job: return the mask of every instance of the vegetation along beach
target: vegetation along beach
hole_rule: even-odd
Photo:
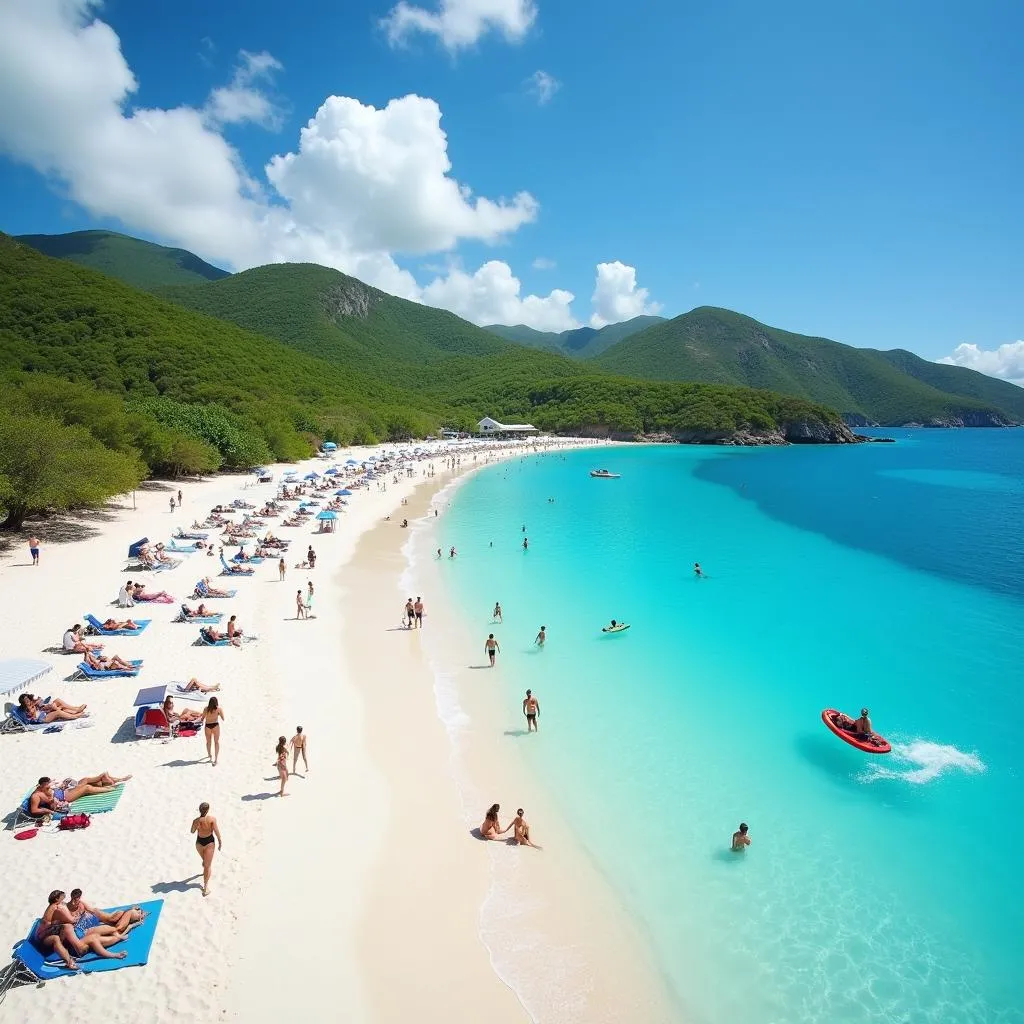
[[[1023,1024],[1024,911],[1013,856],[1021,844],[1024,561],[1024,377],[1019,120],[1021,11],[1014,8],[818,7],[551,4],[548,0],[355,0],[352,4],[136,5],[107,0],[1,0],[0,10],[0,548],[0,877],[0,1014],[19,1021],[190,1022],[487,1020],[541,1024]]]

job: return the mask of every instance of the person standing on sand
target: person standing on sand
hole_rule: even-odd
[[[33,567],[39,565],[40,547],[40,541],[38,537],[30,536],[28,542]]]
[[[190,832],[196,834],[195,847],[201,858],[203,866],[203,880],[202,893],[204,897],[209,895],[210,883],[214,853],[214,840],[218,850],[222,849],[222,839],[216,819],[209,814],[210,806],[206,801],[199,805],[199,817],[193,820]]]
[[[414,604],[415,624],[417,629],[422,628],[424,609],[424,605],[420,596],[417,596],[416,601]]]
[[[414,603],[411,596],[410,596],[405,604],[404,611],[406,622],[406,629],[412,629],[414,625],[415,612]]]
[[[496,602],[494,610],[492,617],[492,620],[498,622],[499,624],[503,623],[503,619],[502,610],[499,602]]]
[[[169,499],[170,511],[172,515],[175,510],[175,500],[173,494]]]
[[[314,550],[311,545],[308,548],[307,556],[307,560],[309,564],[309,569],[314,569],[316,560],[316,554]]]
[[[296,619],[306,619],[306,610],[301,589],[298,589],[296,595]]]
[[[535,645],[542,649],[546,641],[546,626],[542,625],[538,634],[535,640]]]
[[[183,500],[182,491],[179,489],[177,493],[178,504],[179,508],[183,505]]]
[[[286,564],[285,560],[282,556],[279,561],[279,581],[285,581],[286,575]]]
[[[311,581],[307,581],[306,610],[308,618],[316,617],[312,615],[314,592],[314,586]]]
[[[285,736],[280,736],[276,748],[276,765],[281,783],[278,796],[283,797],[287,795],[284,790],[289,775],[287,767],[287,740]]]
[[[207,757],[211,758],[212,766],[216,766],[219,758],[220,723],[224,718],[223,710],[219,707],[218,697],[211,697],[209,703],[202,713],[204,721],[204,730],[206,741]]]
[[[732,839],[731,848],[733,852],[741,852],[752,843],[748,834],[748,825],[745,823],[741,823],[738,830],[733,834]]]
[[[527,720],[528,732],[533,732],[538,730],[538,721],[540,709],[538,700],[532,693],[532,689],[527,689],[525,697],[522,705],[524,714]]]
[[[500,646],[493,633],[490,633],[485,643],[485,651],[489,657],[490,667],[494,667],[496,653],[500,652]]]
[[[304,766],[304,770],[308,773],[309,769],[307,754],[308,737],[304,734],[302,725],[296,726],[296,734],[289,743],[293,753],[293,764],[292,773],[296,772],[298,761],[300,754],[302,758]]]

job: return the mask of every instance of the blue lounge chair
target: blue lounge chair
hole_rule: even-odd
[[[206,629],[199,630],[199,645],[212,646],[227,646],[231,644],[230,639],[226,637],[216,640],[210,639]]]
[[[123,942],[118,943],[116,948],[129,954],[123,959],[100,958],[91,953],[75,958],[81,972],[88,973],[114,971],[125,967],[145,965],[148,961],[164,900],[155,900],[138,904],[146,914],[144,921],[129,932]],[[76,974],[64,966],[63,962],[55,953],[42,951],[32,939],[39,922],[37,918],[29,931],[28,937],[15,944],[12,953],[14,964],[5,973],[4,985],[6,989],[17,984],[35,984]],[[111,913],[131,908],[130,906],[110,908]]]
[[[218,624],[223,618],[223,613],[217,613],[206,616],[197,616],[188,614],[187,605],[182,604],[180,612],[177,618],[172,621],[186,623],[209,624],[209,625]]]
[[[181,546],[174,540],[172,540],[169,545],[165,546],[164,550],[176,553],[187,554],[194,554],[198,549],[194,544],[186,546]]]
[[[101,679],[137,675],[143,664],[140,658],[129,663],[133,666],[132,670],[115,669],[111,670],[95,670],[85,662],[79,664],[72,678],[78,678]]]
[[[264,560],[262,556],[253,556],[246,559],[241,558],[242,552],[241,549],[237,554],[232,557],[232,561],[238,563],[256,565],[261,564]]]
[[[129,629],[110,630],[104,629],[102,623],[91,614],[86,614],[84,617],[85,621],[95,630],[97,634],[104,636],[136,636],[142,633],[152,620],[137,620],[138,628],[133,630]]]
[[[207,540],[209,536],[209,532],[199,531],[184,531],[179,528],[174,531],[173,536],[175,539],[190,540]]]
[[[250,569],[247,571],[243,568],[236,567],[233,571],[222,555],[220,559],[223,568],[221,575],[232,576],[244,575],[248,576],[253,574],[254,570]]]
[[[54,723],[36,722],[25,713],[19,705],[12,705],[8,710],[6,719],[0,725],[0,733],[7,734],[42,731],[50,727]],[[42,703],[47,703],[51,699],[48,695]]]
[[[234,598],[238,591],[233,589],[226,592],[223,596],[210,593],[202,579],[196,583],[193,596],[194,599],[203,599],[207,600],[214,599],[225,599]]]

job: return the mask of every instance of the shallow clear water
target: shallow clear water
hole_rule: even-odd
[[[1017,976],[1024,959],[1024,907],[1016,866],[1024,836],[1020,744],[1024,707],[1019,639],[1024,613],[1024,431],[898,431],[898,444],[753,450],[635,447],[537,457],[484,470],[459,489],[439,526],[438,544],[460,549],[444,573],[471,623],[488,628],[495,599],[504,605],[499,679],[513,716],[528,685],[542,702],[541,734],[506,738],[525,747],[594,858],[650,933],[656,954],[689,1022],[977,1022],[1024,1021]],[[895,748],[889,757],[864,755],[833,737],[819,721],[823,706],[856,712],[863,704]],[[729,837],[741,819],[750,823],[753,846],[742,856],[728,851]],[[625,634],[604,636],[599,628],[613,617],[633,624]],[[590,480],[595,462],[623,475],[620,480]],[[550,635],[543,652],[532,645],[541,623]],[[710,578],[694,579],[693,561],[699,560]]]

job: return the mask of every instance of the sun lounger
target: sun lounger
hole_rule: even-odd
[[[208,637],[207,630],[201,629],[199,632],[199,645],[212,646],[228,646],[231,642],[230,638],[226,637],[217,640],[213,640]]]
[[[252,575],[255,571],[251,569],[247,570],[243,568],[232,571],[232,567],[229,566],[225,559],[221,556],[222,571],[221,575],[230,576],[247,575]]]
[[[88,973],[107,972],[133,966],[144,966],[148,962],[164,900],[154,900],[138,904],[146,914],[143,922],[129,932],[125,939],[112,948],[129,954],[123,959],[100,958],[91,952],[75,959],[81,972]],[[55,953],[42,951],[32,939],[39,922],[36,918],[28,932],[28,937],[15,944],[12,953],[14,963],[6,974],[4,985],[8,988],[18,984],[36,984],[75,974],[64,966],[63,962]],[[113,913],[131,908],[129,906],[109,908],[108,912]]]
[[[72,678],[78,678],[101,679],[137,675],[143,664],[143,660],[139,659],[129,662],[133,666],[132,670],[119,669],[105,670],[95,670],[85,662],[79,664]]]
[[[191,615],[187,613],[187,606],[183,604],[177,617],[172,621],[181,623],[216,624],[220,622],[223,617],[223,613],[215,613],[210,615],[202,616]]]
[[[138,629],[125,629],[111,630],[105,629],[100,621],[90,614],[84,616],[85,621],[95,630],[98,635],[107,636],[136,636],[142,633],[152,620],[137,620]]]
[[[194,544],[187,546],[180,546],[173,539],[171,543],[164,548],[165,551],[184,554],[194,554],[198,549]]]

